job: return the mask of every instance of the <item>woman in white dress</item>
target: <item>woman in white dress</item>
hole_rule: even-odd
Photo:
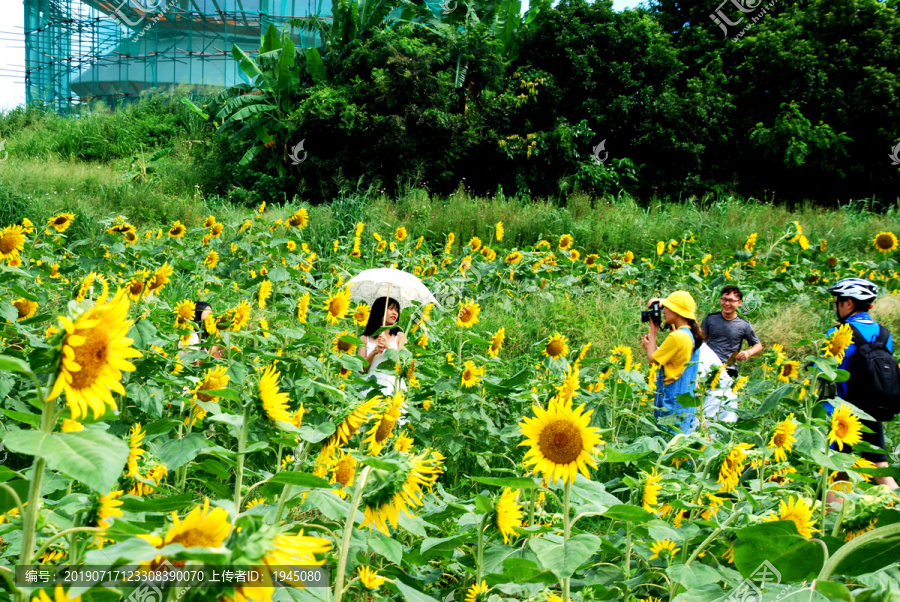
[[[196,330],[190,334],[189,340],[185,343],[179,342],[179,348],[178,357],[181,358],[191,352],[200,350],[207,351],[213,357],[219,359],[223,358],[223,351],[221,347],[215,344],[211,348],[203,345],[207,340],[209,335],[205,327],[205,319],[212,314],[212,308],[208,303],[200,301],[195,303],[195,312],[194,321],[196,324]],[[192,363],[196,366],[200,365],[201,359]]]
[[[384,361],[384,352],[388,349],[403,350],[406,340],[406,336],[398,326],[383,332],[375,338],[373,334],[383,326],[395,326],[400,316],[400,304],[393,298],[380,297],[373,304],[367,324],[361,337],[362,341],[366,343],[366,347],[359,349],[358,354],[365,359],[367,367],[364,371],[367,375],[375,375],[377,381],[381,388],[383,395],[390,396],[394,394],[399,386],[401,390],[406,390],[406,385],[393,369],[389,370],[379,369],[379,365]],[[387,311],[385,314],[385,306],[387,302]]]

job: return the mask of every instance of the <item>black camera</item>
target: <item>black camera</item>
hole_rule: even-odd
[[[655,301],[651,305],[649,310],[645,310],[641,312],[641,322],[647,322],[652,321],[659,326],[661,325],[663,320],[661,307],[660,303]]]

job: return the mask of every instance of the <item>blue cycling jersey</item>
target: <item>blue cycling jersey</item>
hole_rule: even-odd
[[[871,343],[877,339],[880,331],[880,326],[871,317],[867,312],[861,312],[851,316],[844,321],[850,324],[857,329],[865,340]],[[843,359],[839,367],[840,369],[849,370],[850,361],[852,356],[856,350],[856,345],[852,342],[847,348]],[[847,381],[836,384],[838,397],[845,400],[847,391]],[[831,415],[834,409],[833,405],[826,401],[822,403],[826,409],[829,416]],[[887,349],[893,353],[893,345],[892,336],[888,336]],[[832,327],[827,333],[829,338],[838,327]]]

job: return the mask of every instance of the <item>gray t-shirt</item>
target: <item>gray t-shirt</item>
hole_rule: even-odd
[[[739,315],[730,321],[723,318],[721,312],[706,315],[700,327],[707,337],[706,343],[716,354],[722,362],[726,361],[732,353],[740,349],[743,341],[746,340],[750,346],[756,345],[760,341],[750,323]]]

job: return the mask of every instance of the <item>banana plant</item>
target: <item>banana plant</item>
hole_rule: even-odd
[[[271,24],[262,37],[257,61],[235,44],[232,48],[232,54],[249,81],[230,87],[220,94],[208,105],[209,114],[186,98],[182,100],[207,121],[213,121],[220,132],[233,131],[236,138],[253,139],[255,143],[244,154],[239,164],[245,165],[253,161],[265,148],[273,146],[277,139],[288,140],[291,133],[287,125],[287,118],[291,112],[294,93],[304,78],[296,60],[296,48],[286,27],[281,33]],[[320,61],[312,68],[318,76],[324,68]],[[272,160],[269,166],[283,167],[284,162]]]

